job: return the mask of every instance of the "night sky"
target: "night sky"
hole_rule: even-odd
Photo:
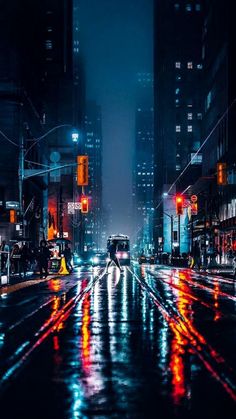
[[[152,71],[152,0],[81,0],[81,47],[85,62],[87,99],[95,100],[102,106],[103,124],[103,191],[105,208],[108,204],[112,206],[113,227],[115,232],[130,233],[127,224],[129,223],[128,218],[132,210],[132,157],[134,149],[135,82],[137,72]]]

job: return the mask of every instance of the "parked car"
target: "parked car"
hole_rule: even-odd
[[[153,254],[148,257],[148,262],[151,264],[155,264],[156,263],[156,259],[155,254],[154,256]]]
[[[147,257],[146,256],[142,254],[142,255],[139,256],[138,260],[139,264],[147,263]]]

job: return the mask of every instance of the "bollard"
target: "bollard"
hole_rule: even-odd
[[[58,274],[63,275],[67,275],[69,274],[69,270],[68,272],[66,265],[65,258],[62,254],[61,261],[61,263],[60,268],[58,272]]]

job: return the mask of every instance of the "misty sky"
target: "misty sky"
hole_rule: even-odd
[[[95,100],[102,106],[103,126],[103,191],[105,207],[109,203],[113,209],[114,232],[121,232],[126,233],[127,216],[131,213],[132,191],[132,161],[134,137],[135,89],[135,83],[136,73],[140,71],[152,71],[152,0],[81,0],[81,46],[85,61],[87,98]]]

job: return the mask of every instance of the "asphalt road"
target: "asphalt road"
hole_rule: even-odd
[[[68,419],[87,418],[156,418],[164,419],[219,418],[230,419],[235,417],[236,397],[236,315],[236,282],[231,278],[223,278],[210,275],[200,275],[188,270],[134,264],[121,275],[115,267],[105,276],[103,268],[80,269],[71,276],[55,278],[0,297],[0,415],[1,419],[18,418],[64,418]]]

